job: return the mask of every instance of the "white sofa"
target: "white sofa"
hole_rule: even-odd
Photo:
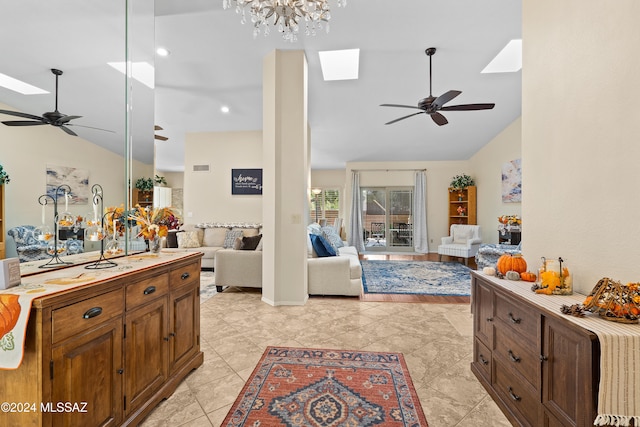
[[[338,248],[338,256],[318,257],[308,241],[309,250],[307,272],[308,270],[308,291],[310,295],[325,295],[360,296],[362,289],[362,270],[357,251],[355,247],[345,246]],[[253,287],[262,288],[262,251],[251,251],[228,249],[217,250],[215,258],[215,280],[218,291],[227,286]]]
[[[249,237],[260,234],[261,224],[247,223],[204,223],[200,224],[183,226],[180,231],[189,232],[195,232],[197,236],[198,246],[194,247],[189,247],[167,248],[163,250],[174,251],[201,252],[203,253],[201,268],[206,269],[215,269],[215,258],[217,253],[221,250],[225,249],[225,241],[228,231],[235,231],[240,230],[243,236]]]

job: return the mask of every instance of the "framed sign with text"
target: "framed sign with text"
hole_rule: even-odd
[[[232,169],[232,179],[231,183],[232,187],[232,195],[262,194],[262,169]]]

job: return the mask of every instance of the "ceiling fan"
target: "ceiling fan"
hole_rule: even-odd
[[[440,126],[447,124],[448,120],[438,111],[460,111],[479,110],[492,109],[496,105],[492,103],[470,104],[465,104],[449,106],[443,106],[462,93],[461,91],[451,90],[437,97],[433,97],[431,88],[432,78],[431,65],[432,57],[436,51],[436,47],[427,48],[425,52],[429,58],[429,79],[430,93],[428,97],[419,100],[417,106],[393,104],[381,104],[381,106],[396,107],[418,109],[421,111],[407,115],[385,123],[387,125],[392,124],[410,117],[420,114],[429,114],[434,122]]]
[[[55,111],[42,113],[42,116],[38,116],[22,112],[6,110],[0,110],[0,114],[10,115],[30,119],[32,120],[22,120],[2,121],[2,123],[8,126],[27,126],[50,125],[58,127],[68,134],[74,136],[78,136],[75,132],[68,128],[68,126],[75,126],[105,131],[110,132],[114,132],[109,130],[88,126],[78,125],[70,123],[71,120],[83,117],[82,116],[70,115],[66,115],[58,111],[58,77],[64,73],[60,70],[56,69],[51,69],[51,71],[55,76],[56,87],[55,92]]]
[[[162,141],[166,141],[170,138],[167,137],[155,134],[154,135],[154,139]],[[154,129],[155,131],[159,130],[163,130],[162,126],[154,125]]]

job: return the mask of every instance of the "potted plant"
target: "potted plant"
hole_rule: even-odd
[[[154,182],[152,178],[140,178],[136,180],[135,184],[135,188],[141,191],[151,191],[153,190]]]
[[[4,170],[2,165],[0,165],[0,185],[8,184],[10,182],[10,178],[7,172]]]
[[[167,182],[164,176],[155,175],[154,181],[156,182],[154,183],[160,186],[164,186],[167,185]]]
[[[474,181],[469,175],[464,174],[460,175],[453,176],[450,186],[453,190],[462,190],[470,186],[475,185]]]

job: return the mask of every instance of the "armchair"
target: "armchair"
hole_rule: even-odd
[[[480,226],[476,225],[454,224],[450,228],[450,235],[442,238],[442,244],[437,247],[440,261],[443,255],[464,258],[466,266],[470,257],[473,258],[477,253],[481,243],[481,233]]]
[[[47,246],[48,246],[47,242],[42,242],[36,239],[34,235],[35,226],[31,225],[25,225],[21,226],[17,226],[7,231],[7,234],[12,237],[16,245],[16,249],[18,256],[20,262],[26,262],[50,258],[49,257],[46,252]]]

